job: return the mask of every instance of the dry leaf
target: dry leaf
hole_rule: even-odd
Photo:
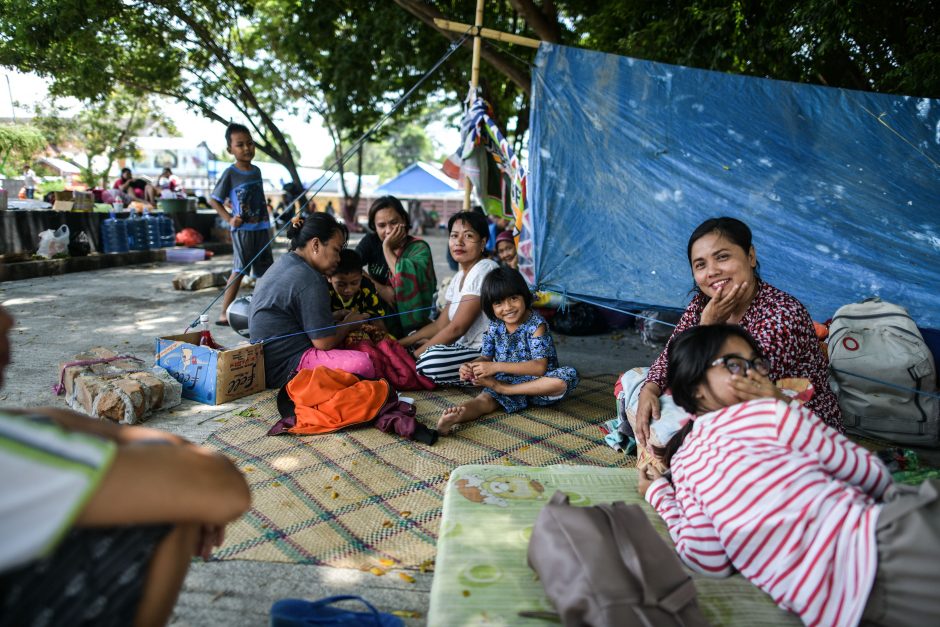
[[[409,511],[404,511],[399,515],[406,518],[411,516],[413,512]]]
[[[388,528],[392,527],[393,525],[393,523],[389,520],[385,520],[382,524],[383,527]]]
[[[418,612],[410,610],[392,610],[390,613],[396,616],[404,618],[420,618],[421,614]]]
[[[469,590],[464,590],[463,589],[462,594],[465,597],[469,597],[471,593],[470,592]]]
[[[389,567],[394,566],[396,562],[393,560],[385,558],[379,559],[379,561],[383,566]]]
[[[398,573],[399,578],[408,583],[415,583],[415,578],[407,574],[402,572],[403,573]]]
[[[334,475],[333,480],[336,481],[340,479],[340,476],[338,475]]]
[[[324,486],[323,490],[331,490],[332,488],[332,486],[330,485]]]
[[[381,576],[385,574],[385,570],[382,569],[377,567],[373,567],[369,569],[369,572],[376,576]]]
[[[331,497],[332,499],[336,499],[340,496],[339,495],[336,491],[332,492]]]
[[[274,487],[278,487],[282,485],[281,482],[277,481],[274,481],[270,484]]]

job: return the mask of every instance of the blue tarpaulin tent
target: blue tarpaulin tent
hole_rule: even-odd
[[[417,198],[429,196],[438,197],[452,195],[456,197],[461,196],[463,193],[457,182],[451,179],[438,168],[423,162],[416,162],[403,170],[394,178],[377,188],[375,192],[378,195],[392,195],[404,198]]]
[[[685,244],[694,227],[708,217],[727,215],[742,219],[751,226],[763,278],[800,299],[817,321],[827,319],[841,305],[875,295],[907,307],[921,326],[940,327],[940,101],[828,88],[698,70],[543,43],[535,61],[531,123],[529,200],[532,213],[536,284],[579,299],[618,308],[640,305],[681,308],[687,304],[692,283]]]

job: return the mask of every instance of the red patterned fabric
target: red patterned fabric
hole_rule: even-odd
[[[815,390],[814,396],[806,406],[827,424],[843,432],[842,416],[837,399],[828,384],[828,359],[820,349],[813,322],[807,310],[797,299],[763,281],[759,281],[757,294],[739,324],[757,340],[764,355],[771,363],[770,379],[774,381],[784,378],[805,378],[811,382]],[[699,292],[689,304],[664,350],[651,367],[646,379],[665,389],[669,346],[677,334],[700,323],[702,312],[709,299]]]

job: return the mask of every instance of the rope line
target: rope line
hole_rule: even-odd
[[[395,102],[389,110],[346,151],[341,156],[336,158],[324,172],[289,203],[284,206],[292,206],[320,183],[313,195],[314,200],[320,192],[336,175],[336,168],[341,162],[344,166],[370,137],[406,102],[408,98],[450,58],[470,36],[471,28],[458,39],[452,42],[442,57],[407,91]],[[225,286],[196,317],[185,329],[184,333],[200,324],[200,316],[207,314],[211,308],[252,265],[273,243],[276,238],[291,224],[288,220],[277,232],[239,272],[227,282]],[[302,208],[300,214],[305,216],[306,210]]]

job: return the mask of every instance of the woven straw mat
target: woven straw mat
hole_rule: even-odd
[[[451,436],[442,438],[432,447],[381,432],[369,426],[316,436],[265,435],[278,418],[274,393],[266,393],[254,407],[222,419],[226,424],[210,437],[206,444],[231,457],[247,478],[254,499],[250,511],[227,528],[226,543],[215,552],[214,558],[317,564],[350,568],[427,568],[434,560],[444,492],[451,469],[464,464],[496,464],[537,466],[572,464],[614,467],[632,465],[633,458],[626,458],[606,445],[598,424],[614,417],[613,375],[584,379],[570,397],[554,407],[530,409],[513,415],[496,414],[459,427]],[[451,388],[427,392],[406,393],[416,399],[417,418],[432,427],[444,408],[470,399],[473,391]]]

